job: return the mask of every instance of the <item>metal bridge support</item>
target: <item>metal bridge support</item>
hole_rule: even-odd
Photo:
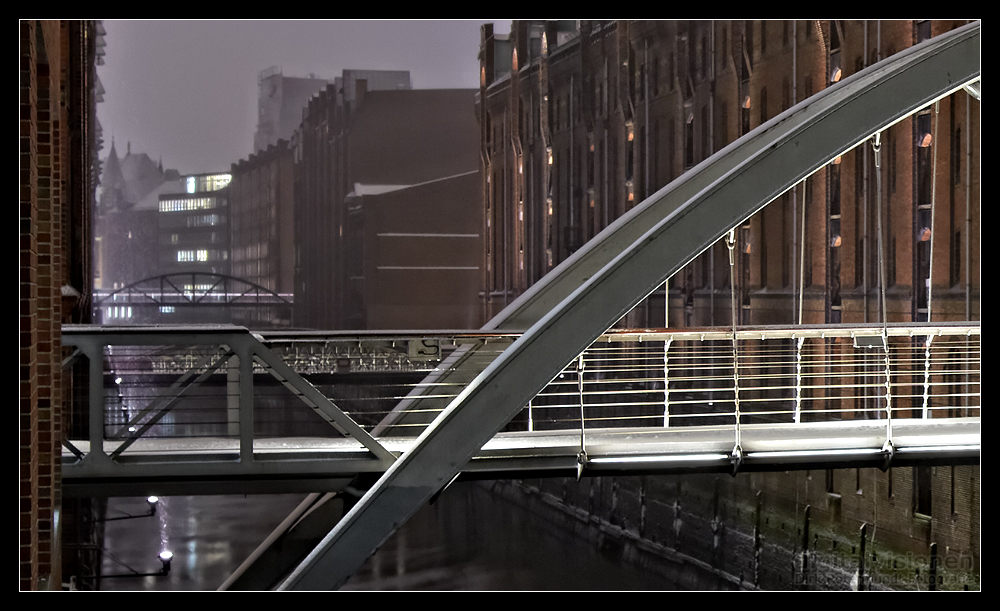
[[[980,25],[976,23],[911,48],[840,83],[790,109],[702,163],[677,184],[669,186],[607,228],[597,243],[612,250],[611,260],[591,276],[568,284],[577,286],[566,299],[555,299],[551,310],[471,383],[423,434],[414,449],[398,460],[280,587],[284,589],[327,589],[339,587],[395,529],[456,475],[485,442],[592,341],[667,278],[729,230],[826,163],[899,120],[980,78]],[[616,239],[616,232],[662,202],[671,192],[696,185],[702,187],[671,210],[644,218],[633,228],[642,236],[637,239]],[[728,164],[728,169],[712,181],[705,178]],[[576,271],[571,261],[559,274]]]

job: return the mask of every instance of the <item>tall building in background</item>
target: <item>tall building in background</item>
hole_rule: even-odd
[[[377,91],[370,90],[367,78],[380,73],[352,70],[309,102],[299,131],[294,135],[296,244],[295,326],[317,328],[474,328],[480,325],[476,311],[480,246],[481,198],[477,185],[478,145],[474,90],[410,90],[406,87]]]
[[[307,77],[286,77],[278,67],[270,67],[259,74],[258,81],[258,124],[254,139],[254,152],[260,152],[282,140],[289,140],[303,119],[303,111],[310,98],[332,84],[346,103],[353,103],[356,98],[356,84],[359,79],[366,81],[368,91],[381,90],[399,90],[412,88],[409,71],[365,70],[344,70],[341,75],[332,80],[320,79],[311,74]]]
[[[908,47],[967,23],[962,21],[513,21],[509,35],[497,35],[490,24],[482,28],[479,107],[484,208],[481,294],[484,319],[491,318],[618,217],[714,153],[812,95]],[[730,326],[734,300],[736,325],[794,324],[805,323],[880,322],[879,197],[883,214],[887,315],[889,322],[926,321],[933,296],[932,321],[980,320],[980,101],[962,90],[940,101],[938,114],[929,107],[882,132],[880,194],[873,149],[867,143],[837,158],[736,228],[736,257],[731,271],[727,246],[721,240],[668,280],[668,304],[661,288],[622,319],[631,328]],[[683,485],[719,500],[753,507],[765,492],[765,511],[785,520],[805,502],[840,537],[853,538],[859,524],[875,521],[881,541],[894,554],[927,555],[930,541],[976,567],[966,575],[979,575],[979,467],[828,471],[810,488],[811,473],[765,474],[729,481],[686,477]],[[610,522],[622,502],[654,507],[660,498],[638,478],[613,478]],[[877,407],[876,388],[842,400],[844,419]],[[566,499],[566,489],[560,482],[545,480],[538,487]],[[679,550],[711,563],[698,548]],[[755,526],[734,522],[745,533]],[[893,407],[911,405],[899,396]],[[808,490],[805,499],[788,491]],[[948,383],[962,382],[957,370]]]
[[[302,111],[310,97],[328,85],[330,81],[317,78],[313,75],[306,77],[287,77],[283,75],[280,68],[273,66],[260,72],[258,79],[258,124],[254,139],[254,153],[264,150],[270,145],[276,144],[279,139],[288,140],[302,119]]]
[[[228,186],[232,178],[231,173],[210,173],[182,176],[158,197],[157,232],[158,255],[158,274],[195,273],[230,275],[230,238],[229,229]]]
[[[294,171],[292,151],[287,140],[280,141],[232,165],[232,181],[229,186],[229,199],[231,242],[231,272],[233,276],[288,298],[292,297],[294,282]],[[289,308],[276,309],[248,308],[241,311],[234,311],[234,322],[254,328],[290,325],[291,313]]]

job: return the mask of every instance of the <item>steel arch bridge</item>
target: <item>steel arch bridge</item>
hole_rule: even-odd
[[[666,279],[734,227],[820,167],[893,124],[966,86],[979,98],[980,26],[975,23],[908,49],[804,101],[703,162],[623,216],[537,284],[471,338],[450,337],[452,351],[426,370],[424,380],[380,423],[364,431],[324,394],[302,379],[304,372],[404,367],[444,344],[443,337],[386,337],[374,331],[344,338],[322,333],[250,333],[242,328],[168,329],[64,328],[64,342],[93,363],[121,354],[149,365],[144,375],[177,366],[160,351],[167,344],[204,347],[195,364],[181,363],[182,378],[142,410],[156,419],[168,413],[190,386],[228,368],[231,397],[240,397],[229,439],[208,451],[223,459],[199,462],[141,436],[151,422],[128,416],[105,453],[103,410],[90,410],[90,442],[67,448],[77,462],[64,466],[64,477],[107,479],[121,473],[197,478],[226,476],[243,478],[317,474],[328,481],[339,474],[345,486],[357,472],[379,479],[343,519],[325,517],[321,532],[331,531],[288,577],[271,574],[263,588],[279,582],[282,589],[326,589],[339,587],[401,523],[463,471],[482,469],[497,457],[501,473],[515,446],[537,456],[539,447],[551,453],[530,468],[544,469],[544,462],[579,473],[606,473],[615,468],[606,458],[631,453],[631,468],[656,470],[686,454],[682,468],[703,466],[710,460],[715,471],[760,468],[766,459],[805,469],[793,446],[806,447],[814,457],[852,426],[859,434],[854,445],[825,456],[826,464],[843,465],[855,449],[864,454],[865,466],[907,464],[906,452],[932,438],[938,456],[978,461],[981,444],[979,406],[967,417],[933,419],[929,377],[935,369],[933,349],[947,337],[959,338],[979,397],[979,322],[899,325],[841,325],[607,333],[607,329]],[[852,421],[800,422],[797,411],[781,413],[795,420],[755,429],[745,421],[741,438],[740,387],[734,383],[736,409],[707,415],[729,418],[725,429],[667,425],[668,411],[661,413],[663,427],[647,427],[655,444],[624,448],[603,431],[584,430],[585,365],[591,351],[625,343],[662,345],[663,406],[669,403],[667,361],[670,342],[690,344],[796,342],[798,350],[831,337],[841,337],[846,348],[884,356],[884,369],[876,376],[884,387],[884,414]],[[298,454],[254,443],[253,374],[273,376],[332,426],[351,435],[346,461],[333,472],[316,457],[330,448],[297,447]],[[547,435],[495,436],[533,398],[565,374],[579,393],[579,426]],[[892,382],[894,376],[913,380],[917,361],[922,365],[924,416],[893,417],[912,408],[889,404],[890,394],[901,386],[918,387],[916,382]],[[102,405],[109,378],[107,368],[90,366],[91,405]],[[419,437],[402,442],[384,435],[416,423],[427,426]],[[744,364],[730,351],[729,383]],[[767,431],[790,435],[786,439],[753,437]],[[457,389],[443,394],[429,389],[445,386]],[[133,451],[146,443],[147,458]],[[690,450],[665,448],[674,441]],[[947,439],[968,440],[961,448]],[[899,361],[912,364],[900,374]]]
[[[237,308],[261,310],[286,311],[293,305],[292,295],[284,295],[251,281],[229,275],[204,272],[176,272],[141,279],[126,286],[106,293],[98,292],[94,304],[95,311],[105,322],[117,319],[131,319],[133,312],[128,310],[128,316],[123,315],[124,308],[135,309],[135,318],[144,323],[165,320],[162,314],[189,311],[193,308],[219,310]]]
[[[94,302],[97,307],[110,304],[125,303],[134,307],[156,307],[166,305],[192,305],[221,306],[237,304],[292,304],[289,298],[251,281],[223,274],[200,272],[179,272],[148,277],[102,295]]]

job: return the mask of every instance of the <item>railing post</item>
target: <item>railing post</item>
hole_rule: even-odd
[[[97,340],[89,341],[80,346],[89,361],[89,401],[90,457],[105,457],[104,444],[104,376],[103,367],[104,345]]]
[[[664,343],[664,365],[663,369],[664,373],[664,415],[663,424],[664,428],[669,427],[669,374],[668,357],[669,349],[672,343],[672,338],[666,340]]]
[[[254,420],[253,409],[253,361],[251,351],[247,342],[240,341],[234,348],[239,360],[239,394],[238,398],[239,410],[240,463],[249,463],[253,461]]]
[[[863,523],[860,529],[859,560],[857,578],[857,591],[864,591],[866,588],[865,578],[866,548],[867,524]]]
[[[933,337],[932,335],[928,335],[925,342],[925,367],[924,376],[923,399],[922,418],[927,419],[929,416],[929,396],[930,374],[930,347]]]
[[[533,410],[532,403],[533,399],[529,399],[528,406],[528,431],[531,432],[533,431]]]
[[[231,437],[240,437],[240,370],[239,365],[242,359],[237,356],[233,356],[228,359],[226,367],[227,373],[227,435]]]
[[[806,337],[800,337],[797,342],[796,357],[796,391],[794,417],[794,423],[799,424],[801,419],[802,385],[802,357],[801,350]]]
[[[891,395],[891,381],[890,358],[890,353],[888,343],[888,335],[883,334],[883,338],[885,359],[885,388],[886,410],[887,419],[886,430],[886,445],[891,447],[892,441],[892,435],[891,420],[892,416]]]
[[[741,422],[738,374],[738,364],[737,337],[734,330],[733,339],[733,346],[734,388],[735,418],[735,444],[733,453],[734,458],[738,460],[742,458],[741,437]]]

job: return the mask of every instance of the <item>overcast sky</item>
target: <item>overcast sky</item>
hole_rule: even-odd
[[[104,131],[105,157],[114,137],[117,152],[123,156],[129,141],[133,152],[143,152],[182,173],[228,171],[231,164],[251,154],[257,115],[257,73],[270,66],[279,66],[286,76],[315,76],[332,79],[346,69],[409,70],[414,88],[478,88],[478,54],[481,21],[147,21],[106,20],[105,63],[97,71],[105,90],[103,103],[98,104],[98,117]],[[510,20],[494,20],[498,32],[509,32]]]

